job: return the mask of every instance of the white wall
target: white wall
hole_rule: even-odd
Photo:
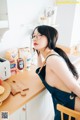
[[[0,44],[0,55],[2,56],[5,50],[9,48],[16,47],[22,47],[29,46],[30,44],[30,36],[31,31],[34,27],[35,25],[39,24],[39,18],[43,13],[45,8],[52,6],[54,7],[55,3],[55,0],[34,0],[34,3],[33,0],[7,0],[8,12],[9,25],[10,29],[4,36],[1,43]],[[57,7],[57,13],[56,20],[56,24],[58,24],[58,26],[57,28],[59,33],[59,37],[58,44],[60,44],[67,47],[70,47],[79,42],[80,44],[80,37],[79,33],[80,29],[80,5],[72,4],[58,4]]]
[[[8,10],[9,18],[9,22],[10,28],[20,25],[25,25],[23,24],[27,25],[25,24],[30,24],[35,22],[35,24],[37,19],[38,21],[38,18],[42,11],[48,6],[52,6],[53,4],[53,0],[7,0],[8,4]]]
[[[10,28],[8,32],[6,32],[2,39],[2,42],[0,44],[0,55],[3,56],[4,56],[4,51],[7,49],[17,47],[21,47],[25,46],[23,47],[30,45],[30,36],[29,36],[35,24],[37,25],[38,23],[39,17],[42,13],[43,14],[45,8],[52,6],[54,6],[54,2],[53,1],[55,0],[7,0],[8,16],[9,24],[9,28]]]

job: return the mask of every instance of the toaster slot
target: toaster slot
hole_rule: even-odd
[[[0,57],[0,62],[2,62],[7,61],[5,60],[1,58]]]
[[[6,67],[4,67],[5,72],[5,76],[7,76],[6,69]]]

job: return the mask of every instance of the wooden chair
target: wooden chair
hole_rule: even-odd
[[[70,109],[62,105],[58,104],[57,105],[57,111],[58,109],[61,113],[61,120],[65,120],[63,118],[63,113],[64,113],[69,116],[68,119],[69,120],[71,120],[71,116],[72,117],[76,118],[76,120],[80,120],[80,112],[73,110]]]

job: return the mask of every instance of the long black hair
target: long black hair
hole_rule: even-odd
[[[58,39],[58,31],[54,28],[50,26],[46,25],[42,25],[38,26],[33,30],[32,37],[36,28],[41,35],[45,35],[46,36],[48,40],[48,44],[47,47],[49,47],[49,48],[54,50],[56,52],[62,57],[63,57],[63,58],[65,61],[68,67],[72,73],[75,77],[77,80],[78,78],[78,74],[74,65],[72,64],[67,55],[61,48],[56,47],[56,43]]]

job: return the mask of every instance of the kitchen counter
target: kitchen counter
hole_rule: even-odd
[[[20,93],[19,93],[14,96],[11,94],[10,95],[2,104],[0,107],[0,111],[8,111],[9,113],[10,114],[11,114],[17,110],[32,99],[43,91],[45,88],[38,76],[35,72],[36,68],[35,66],[32,66],[30,71],[24,70],[23,72],[19,72],[15,75],[13,75],[7,80],[5,81],[9,83],[10,82],[14,80],[16,81],[20,81],[19,80],[23,82],[23,83],[30,89],[26,91],[27,95],[25,96],[21,96]]]

